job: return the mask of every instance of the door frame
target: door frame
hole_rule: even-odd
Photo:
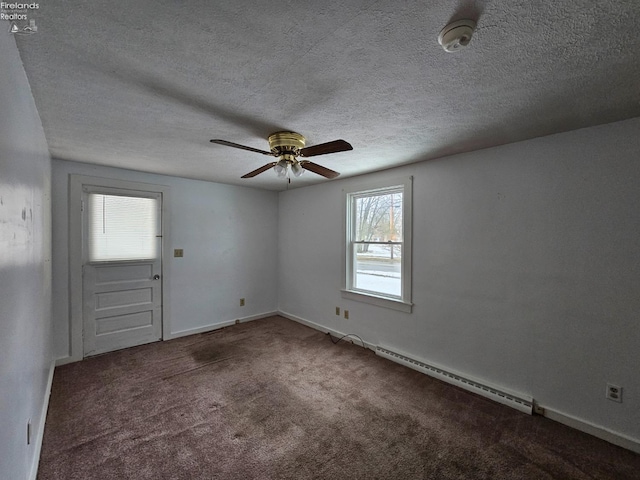
[[[171,245],[169,236],[170,230],[169,202],[170,198],[170,187],[165,185],[159,185],[90,176],[71,174],[69,180],[69,298],[70,325],[69,332],[69,362],[79,361],[84,358],[83,347],[83,279],[82,274],[83,258],[83,230],[82,226],[83,190],[84,186],[101,187],[156,193],[160,194],[162,199],[161,214],[161,224],[162,246],[161,250],[162,272],[161,278],[162,306],[162,341],[171,338],[169,296]]]

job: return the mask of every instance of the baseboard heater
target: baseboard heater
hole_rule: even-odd
[[[533,398],[518,394],[508,393],[495,387],[489,386],[467,378],[457,374],[449,372],[441,368],[433,366],[379,346],[376,346],[376,354],[413,369],[469,391],[480,395],[528,414],[532,414],[533,410]]]

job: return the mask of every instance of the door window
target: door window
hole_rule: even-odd
[[[154,198],[137,197],[95,193],[89,193],[88,198],[88,244],[89,262],[140,260],[155,259],[158,255],[158,244],[156,236],[158,231],[157,218],[158,200]]]

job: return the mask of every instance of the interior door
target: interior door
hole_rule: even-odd
[[[143,192],[91,186],[84,186],[83,191],[83,267],[83,347],[84,357],[160,340],[162,336],[162,234],[162,194],[157,192]]]

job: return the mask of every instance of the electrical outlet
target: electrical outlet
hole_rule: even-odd
[[[183,249],[174,249],[174,257],[179,258],[183,257],[184,251],[183,253]]]
[[[240,324],[240,320],[238,319],[236,319],[235,322],[236,325]]]
[[[543,416],[545,415],[545,408],[536,403],[534,403],[534,407],[533,410],[535,414]]]
[[[344,317],[345,319],[349,319],[349,312],[348,310],[344,310]]]
[[[335,307],[335,313],[338,317],[340,314],[340,307]]]
[[[240,306],[245,306],[245,298],[240,298]]]
[[[622,399],[623,387],[611,384],[607,384],[606,394],[606,398],[615,402],[622,403]]]

